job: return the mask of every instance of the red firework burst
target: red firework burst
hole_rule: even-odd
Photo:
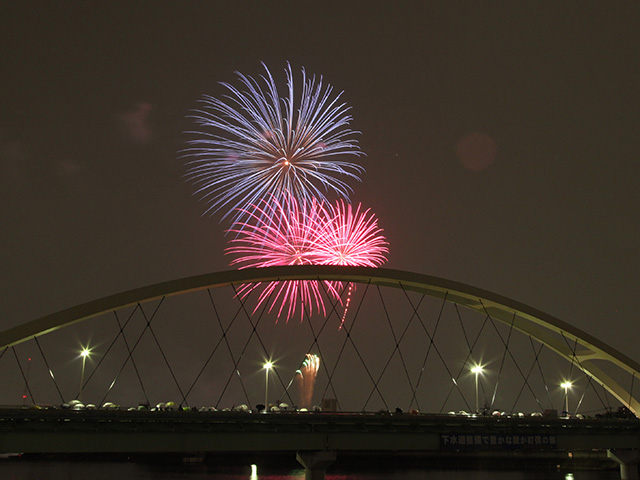
[[[244,211],[246,221],[236,222],[230,231],[236,235],[225,253],[237,255],[230,265],[238,265],[239,268],[311,264],[323,265],[378,266],[385,262],[388,251],[387,243],[377,223],[377,219],[369,209],[363,210],[359,204],[355,209],[349,204],[339,200],[334,206],[320,200],[299,201],[290,194],[282,201],[273,196]],[[322,291],[342,303],[341,294],[345,286],[339,282],[297,281],[269,282],[261,291],[254,311],[267,301],[271,312],[278,304],[277,315],[279,319],[285,312],[287,321],[299,310],[301,319],[315,311],[326,315]],[[260,285],[244,285],[239,292],[243,298]]]

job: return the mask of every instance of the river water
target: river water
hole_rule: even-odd
[[[305,480],[304,470],[294,468],[292,469],[261,470],[250,465],[239,466],[230,471],[223,471],[219,468],[202,464],[196,465],[173,465],[130,462],[37,461],[0,460],[0,479],[5,480],[162,480],[176,479],[193,480]],[[517,471],[484,471],[472,470],[456,471],[452,470],[396,468],[373,471],[364,467],[359,471],[342,472],[328,469],[326,480],[543,480],[607,480],[619,479],[619,472],[615,470],[601,471],[543,471],[539,470]]]

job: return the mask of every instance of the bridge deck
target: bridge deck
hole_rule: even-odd
[[[188,412],[34,410],[24,409],[1,409],[0,414],[0,452],[34,452],[49,453],[72,452],[190,452],[332,450],[361,451],[420,451],[581,450],[627,448],[640,448],[640,420],[589,420],[531,417],[519,418],[469,417],[442,415],[376,414],[282,413]]]

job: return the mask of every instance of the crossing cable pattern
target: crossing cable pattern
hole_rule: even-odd
[[[223,342],[226,346],[233,364],[237,366],[229,341],[227,334],[234,322],[229,322],[226,328],[222,326],[222,321],[211,292],[211,289],[207,289],[208,298],[219,328],[220,326],[221,335],[217,342],[212,349],[209,355],[202,366],[191,385],[187,391],[186,396],[188,396],[191,392],[218,350],[218,349]],[[248,395],[244,385],[240,377],[241,388],[242,387],[245,398],[248,399]],[[220,403],[220,398],[216,404],[216,409]]]
[[[354,316],[341,330],[340,350],[337,361],[329,360],[330,352],[325,355],[328,318],[318,327],[318,320],[305,313],[304,319],[312,336],[310,350],[315,349],[328,359],[320,365],[326,370],[325,391],[332,391],[338,396],[336,377],[340,373],[342,358],[347,349],[355,356],[355,361],[362,365],[364,375],[361,380],[368,380],[372,386],[364,394],[364,409],[371,408],[370,402],[379,397],[383,407],[388,408],[390,403],[381,387],[393,364],[403,382],[409,385],[410,393],[409,405],[421,407],[424,398],[421,387],[427,372],[440,363],[451,380],[450,393],[456,390],[469,411],[469,403],[463,395],[471,383],[460,384],[467,362],[477,356],[480,338],[490,333],[500,341],[495,346],[501,350],[497,379],[492,386],[491,406],[493,406],[507,367],[515,369],[521,385],[513,403],[514,410],[525,392],[529,392],[541,410],[543,398],[534,389],[534,371],[542,378],[545,398],[550,399],[552,395],[542,367],[543,354],[554,351],[569,361],[569,377],[579,377],[583,371],[586,377],[586,386],[576,408],[581,408],[587,391],[594,392],[602,404],[610,408],[610,394],[636,411],[636,401],[633,397],[637,364],[593,338],[564,323],[517,304],[486,293],[476,296],[459,287],[451,289],[428,284],[429,278],[387,272],[382,269],[348,268],[334,267],[340,274],[332,275],[332,268],[309,270],[320,271],[320,275],[296,277],[296,281],[307,279],[319,282],[334,281],[363,283],[367,285],[357,309],[350,308]],[[117,299],[109,297],[92,307],[90,303],[5,332],[0,332],[0,345],[4,346],[2,357],[10,345],[24,384],[30,397],[42,395],[31,388],[29,375],[25,374],[15,347],[20,332],[25,332],[21,338],[36,338],[35,345],[40,353],[59,397],[63,397],[63,390],[53,373],[58,367],[50,361],[36,336],[55,329],[59,325],[94,315],[92,308],[114,311],[119,305],[130,306],[145,320],[144,329],[135,342],[124,335],[131,317],[122,323],[116,313],[116,322],[119,330],[114,342],[122,335],[127,358],[107,391],[108,396],[130,359],[138,382],[147,401],[150,396],[145,384],[143,373],[138,366],[138,347],[143,336],[150,337],[160,353],[182,398],[180,403],[186,406],[194,387],[201,379],[219,347],[208,356],[188,389],[182,388],[182,383],[169,360],[164,341],[156,332],[155,323],[156,314],[166,295],[146,294],[141,288],[139,292],[127,292],[122,303],[115,303]],[[460,357],[448,357],[444,347],[451,335],[440,334],[445,305],[454,304],[459,316],[458,304],[482,313],[484,320],[475,323],[476,336],[470,335],[460,315],[458,320],[466,350]],[[361,344],[365,322],[361,316],[365,297],[373,298],[369,285],[376,286],[380,308],[375,312],[387,333],[388,353],[385,346],[376,352],[382,369],[372,370],[368,349]],[[266,354],[265,344],[261,338],[268,315],[264,310],[253,317],[242,304],[235,318],[236,326],[244,316],[250,329],[244,348],[245,352],[238,357],[234,353],[228,335],[223,333],[218,345],[226,345],[232,359],[232,363],[247,401],[256,394],[246,390],[240,372],[247,368],[244,357],[251,341],[257,343],[260,350]],[[389,308],[390,303],[380,286],[396,286],[407,299],[412,312],[408,321],[392,313]],[[410,361],[404,354],[414,326],[420,328],[423,336],[422,362]],[[525,334],[533,360],[523,360],[515,356],[522,353],[513,343],[515,330]],[[441,299],[440,311],[432,317],[421,310],[425,295]],[[621,380],[629,388],[623,389],[616,378],[600,368],[607,362],[627,373],[632,378]],[[254,281],[283,281],[291,278],[285,268],[281,268],[282,274],[271,276],[258,271]],[[158,297],[159,304],[151,315],[142,308],[142,302]],[[204,278],[192,281],[186,290],[200,289],[199,284],[213,285]],[[173,288],[169,283],[148,291],[178,292],[180,287]],[[81,386],[81,390],[96,379],[97,365]],[[245,271],[224,273],[230,277],[251,276]],[[278,371],[274,371],[286,395],[288,390]],[[414,302],[408,291],[422,293],[418,301]],[[327,317],[340,317],[335,304]],[[419,369],[417,380],[413,381],[412,371],[417,365]],[[541,346],[535,347],[532,339],[541,342]],[[487,382],[479,383],[483,393]],[[435,325],[427,326],[430,319],[435,319]],[[229,331],[230,326],[220,328],[221,332]],[[291,272],[306,271],[292,267]],[[130,302],[130,298],[139,298],[137,303]],[[350,276],[353,271],[362,277]],[[598,385],[602,387],[604,394],[599,393]],[[271,269],[259,269],[270,273]],[[218,316],[219,327],[223,323]],[[102,360],[107,356],[101,352]],[[77,311],[79,316],[71,317]],[[378,333],[382,334],[378,323]]]
[[[465,358],[461,364],[452,386],[451,384],[448,394],[441,409],[441,413],[455,387],[457,388],[460,395],[464,397],[462,392],[458,386],[458,381],[461,377],[465,369],[468,369],[470,365],[470,359],[473,358],[473,353],[477,343],[485,329],[489,318],[485,316],[482,324],[479,329],[473,342],[470,341],[460,313],[456,304],[456,312],[465,341],[468,351]],[[467,409],[472,410],[465,398],[465,402]]]
[[[147,317],[144,312],[140,303],[137,304],[129,319],[133,318],[134,313],[137,311],[141,312],[145,320],[146,324],[144,328],[136,340],[132,348],[128,350],[128,354],[121,366],[118,372],[105,393],[100,402],[100,404],[104,404],[109,394],[112,390],[127,364],[132,360],[134,352],[140,343],[147,330],[150,329],[150,322],[154,319],[166,297],[162,297],[156,306],[150,317]],[[101,364],[98,364],[84,385],[87,385]],[[120,335],[119,333],[110,346],[112,346]],[[124,330],[121,335],[124,336]],[[100,360],[104,360],[105,356]]]
[[[375,387],[377,390],[378,385],[383,377],[396,353],[399,355],[402,366],[410,388],[414,399],[416,395],[416,389],[413,385],[411,379],[405,359],[400,349],[400,345],[410,325],[410,321],[406,324],[400,337],[396,335],[392,320],[389,311],[382,295],[381,289],[378,285],[376,288],[383,308],[383,310],[393,338],[394,347],[379,375],[375,383]],[[372,392],[367,400],[368,401],[371,397],[373,390]]]
[[[41,355],[51,378],[62,403],[64,403],[64,398],[62,394],[59,386],[56,380],[53,372],[45,355],[43,350],[37,337],[34,337],[34,340]],[[1,359],[1,354],[0,357]]]
[[[573,378],[573,370],[574,364],[577,364],[581,372],[589,371],[581,365],[581,361],[577,355],[577,351],[578,343],[577,339],[572,342],[562,333],[562,337],[565,343],[571,352],[571,358],[569,374],[569,378]],[[592,380],[591,376],[585,374],[587,381],[587,386],[591,387],[603,406],[606,407],[607,403],[602,398],[595,387]],[[585,388],[582,397],[579,401],[576,410],[580,405],[584,397]]]
[[[118,332],[111,342],[93,370],[88,376],[81,388],[85,388],[96,374],[103,363],[109,355],[120,336],[124,338],[124,330],[129,324],[136,313],[141,307],[140,303],[138,303],[129,315],[123,326],[119,324],[119,330]],[[144,334],[144,329],[143,332],[140,334],[132,348],[127,347],[128,354],[121,366],[120,369],[111,383],[108,389],[99,403],[103,405],[110,392],[115,385],[120,375],[130,360],[133,359],[133,354]],[[156,311],[162,302],[161,300],[157,307]]]

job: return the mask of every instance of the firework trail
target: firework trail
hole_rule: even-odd
[[[247,221],[238,221],[230,231],[236,234],[225,253],[237,255],[230,265],[237,265],[241,268],[281,265],[302,265],[307,264],[324,265],[378,266],[386,261],[387,243],[378,226],[376,217],[368,210],[363,210],[359,204],[356,208],[340,200],[334,205],[316,199],[298,201],[293,195],[287,194],[282,201],[273,196],[250,207],[245,213]],[[254,311],[270,300],[269,312],[278,304],[278,319],[285,314],[288,321],[299,309],[301,321],[305,312],[310,315],[315,311],[326,315],[322,292],[342,303],[341,296],[344,287],[341,282],[306,281],[269,282],[261,291]],[[238,293],[244,298],[261,284],[242,285]]]
[[[347,200],[352,190],[345,180],[359,180],[364,168],[356,163],[344,160],[345,156],[359,157],[364,155],[353,136],[359,132],[347,128],[352,118],[349,114],[350,107],[340,102],[341,92],[334,96],[331,85],[324,87],[322,78],[308,77],[303,68],[301,87],[296,87],[290,64],[286,67],[287,87],[285,95],[281,97],[276,84],[268,68],[263,64],[266,72],[257,79],[236,72],[242,85],[240,89],[225,83],[221,84],[229,91],[222,100],[203,95],[201,109],[195,111],[192,116],[202,131],[190,132],[196,136],[182,153],[187,159],[187,178],[197,186],[197,193],[208,205],[207,212],[225,211],[223,218],[232,215],[235,222],[249,206],[271,194],[279,198],[286,190],[297,198],[309,201],[313,198],[326,200],[325,194],[330,191]]]
[[[296,375],[300,396],[300,407],[309,409],[312,405],[313,396],[315,385],[320,363],[320,358],[314,354],[306,354],[302,365],[300,369],[296,371]]]

